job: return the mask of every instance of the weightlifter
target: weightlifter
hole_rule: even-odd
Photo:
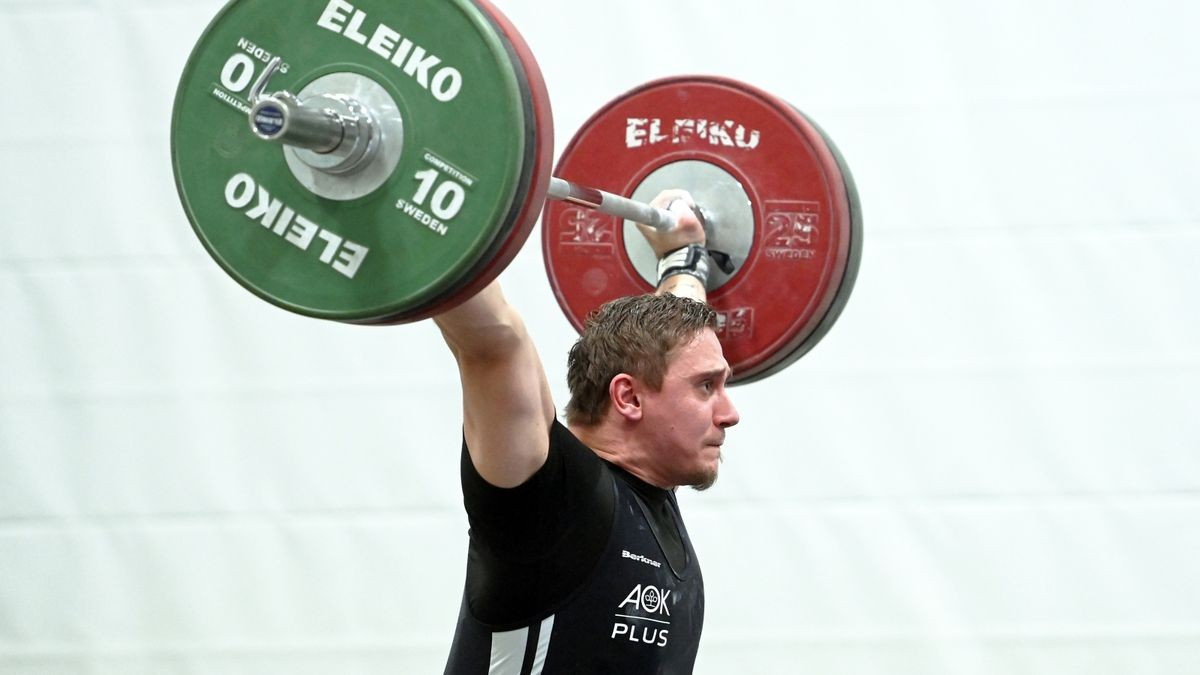
[[[558,420],[547,379],[530,334],[495,282],[467,302],[434,318],[459,365],[464,399],[464,440],[461,477],[470,530],[466,583],[457,629],[445,672],[453,674],[691,673],[697,652],[704,611],[703,577],[674,496],[677,486],[709,487],[717,476],[726,429],[740,420],[724,386],[731,373],[715,333],[717,315],[705,302],[708,264],[703,226],[693,214],[686,192],[664,191],[651,204],[675,212],[679,224],[667,233],[641,228],[660,261],[657,294],[613,300],[592,316],[568,357],[569,400],[565,425]]]

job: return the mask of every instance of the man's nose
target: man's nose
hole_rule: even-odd
[[[717,413],[714,420],[719,427],[726,428],[736,425],[740,420],[740,416],[730,397],[726,394],[723,394],[721,404],[718,408]]]

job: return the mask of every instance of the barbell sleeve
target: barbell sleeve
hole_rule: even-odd
[[[288,92],[280,92],[259,99],[254,105],[250,113],[251,129],[261,139],[320,153],[329,153],[339,148],[346,139],[347,124],[336,112],[328,108],[306,105]]]

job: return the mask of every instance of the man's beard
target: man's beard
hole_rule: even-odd
[[[712,487],[715,483],[718,477],[719,469],[719,465],[723,460],[723,453],[718,455],[718,466],[713,468],[711,471],[705,470],[692,477],[687,483],[696,491],[704,491]]]

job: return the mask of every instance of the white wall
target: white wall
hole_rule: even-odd
[[[732,76],[771,90],[809,113],[835,138],[855,173],[866,214],[866,246],[856,291],[840,323],[815,351],[782,374],[735,391],[744,422],[731,432],[721,481],[711,492],[681,496],[708,580],[708,618],[697,673],[1084,675],[1200,672],[1200,313],[1200,189],[1200,50],[1194,37],[1200,9],[1187,2],[979,1],[563,3],[501,2],[539,57],[554,101],[559,148],[596,107],[648,78],[695,71]],[[175,195],[167,142],[177,74],[220,0],[0,0],[0,561],[0,672],[5,675],[362,674],[440,672],[457,613],[466,542],[457,481],[459,396],[451,362],[430,324],[381,329],[328,324],[291,315],[255,299],[218,271],[193,236]],[[502,279],[540,344],[557,400],[565,403],[564,355],[574,335],[548,291],[537,246],[528,246]]]

